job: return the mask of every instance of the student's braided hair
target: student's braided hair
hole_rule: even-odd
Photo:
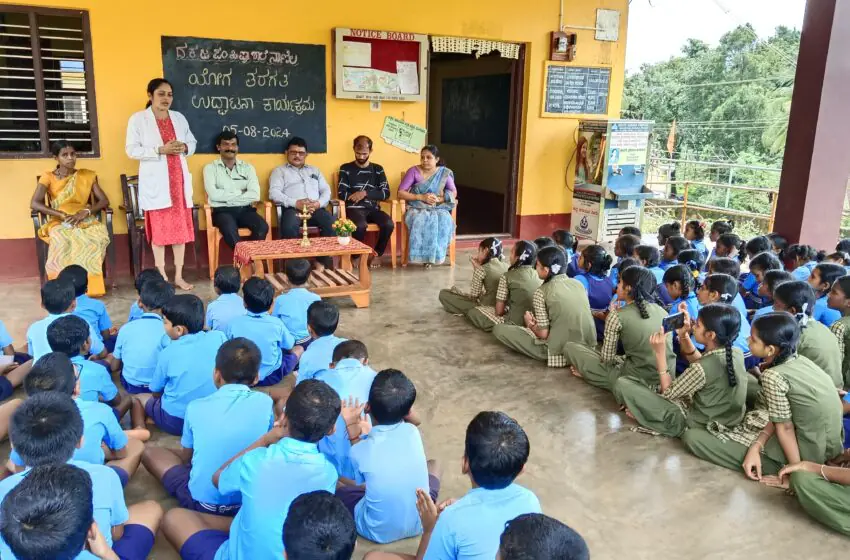
[[[779,347],[779,353],[773,361],[771,367],[780,365],[795,355],[800,338],[801,330],[796,319],[789,312],[771,312],[758,317],[752,322],[752,327],[757,333],[758,338],[767,345]]]
[[[582,251],[582,256],[585,266],[589,268],[587,272],[592,275],[599,276],[603,276],[607,275],[613,263],[613,259],[601,245],[594,244],[587,247]]]
[[[694,291],[695,285],[695,281],[692,270],[687,265],[679,264],[671,267],[664,273],[663,282],[671,285],[676,282],[679,282],[681,287],[681,297],[686,298]]]
[[[502,241],[494,237],[487,237],[480,242],[479,246],[479,250],[486,249],[488,252],[487,257],[479,264],[483,265],[489,263],[493,258],[501,260],[503,249]]]
[[[538,252],[537,259],[540,265],[549,269],[549,275],[543,280],[544,284],[548,282],[553,278],[559,275],[566,274],[567,264],[567,260],[566,255],[560,247],[545,247]]]
[[[699,319],[707,331],[714,332],[718,345],[725,348],[726,366],[729,385],[733,387],[737,385],[738,381],[735,373],[733,357],[733,346],[740,332],[741,322],[741,316],[737,309],[727,304],[718,303],[707,305],[700,310]]]
[[[806,328],[810,319],[813,314],[816,297],[814,289],[806,281],[791,281],[780,284],[776,287],[773,292],[774,301],[783,304],[787,312],[791,313],[795,318],[801,329]]]
[[[534,243],[526,240],[520,240],[516,242],[513,250],[518,259],[509,268],[509,270],[513,270],[522,266],[534,266],[537,256],[537,248]]]
[[[733,277],[726,274],[710,274],[705,279],[703,286],[710,292],[715,292],[719,294],[720,303],[731,304],[738,293],[738,281]]]
[[[657,285],[655,277],[647,268],[634,266],[622,271],[620,277],[623,284],[631,289],[631,295],[643,319],[649,319],[650,317],[647,307],[647,303],[656,303],[656,291]]]

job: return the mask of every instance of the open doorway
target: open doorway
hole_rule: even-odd
[[[503,58],[496,52],[477,58],[473,55],[431,52],[429,65],[428,128],[429,143],[437,144],[447,164],[454,172],[459,197],[457,233],[461,236],[512,235],[516,227],[516,203],[520,145],[524,60],[524,48],[520,48],[520,59]]]

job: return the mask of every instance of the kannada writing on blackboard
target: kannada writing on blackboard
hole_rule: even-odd
[[[550,65],[547,72],[545,106],[545,112],[550,113],[573,114],[603,114],[607,113],[610,80],[610,69],[604,68],[590,68]]]
[[[293,54],[288,50],[282,52],[278,51],[262,50],[238,50],[219,47],[209,48],[200,47],[195,44],[185,43],[183,45],[175,47],[176,60],[195,60],[219,62],[259,63],[263,64],[296,66],[298,62],[298,56]]]

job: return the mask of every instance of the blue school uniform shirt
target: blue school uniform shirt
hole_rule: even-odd
[[[673,298],[671,298],[663,281],[664,270],[659,266],[648,268],[648,270],[652,273],[656,280],[658,296],[664,306],[668,307],[673,303]]]
[[[271,429],[274,422],[273,401],[267,394],[249,389],[246,385],[228,384],[219,388],[215,393],[192,402],[187,406],[181,443],[184,448],[193,450],[188,486],[193,500],[214,505],[232,505],[241,503],[241,495],[237,493],[223,494],[211,483],[214,473],[231,458],[248,447]]]
[[[678,264],[678,260],[671,260],[667,261],[665,260],[661,260],[659,264],[659,268],[661,268],[664,272],[673,266]]]
[[[540,500],[529,490],[516,484],[511,484],[504,489],[490,490],[483,488],[474,488],[454,504],[445,509],[439,516],[424,557],[425,560],[491,560],[496,557],[499,548],[500,538],[506,523],[520,515],[528,513],[541,513]]]
[[[272,314],[282,320],[289,331],[294,337],[297,342],[302,342],[310,338],[307,326],[307,312],[310,305],[315,302],[322,300],[319,296],[304,288],[293,288],[276,298]]]
[[[691,247],[696,250],[702,253],[704,259],[707,259],[709,253],[706,245],[703,240],[692,240],[691,243]]]
[[[578,266],[579,255],[578,253],[574,253],[572,249],[566,249],[565,251],[567,258],[567,269],[566,273],[569,278],[574,278],[581,272]]]
[[[334,369],[328,369],[318,372],[314,378],[330,385],[342,399],[355,398],[361,403],[367,403],[371,386],[377,374],[371,367],[363,364],[357,359],[349,358],[339,361]],[[356,472],[351,463],[350,456],[351,444],[348,438],[345,422],[341,414],[337,419],[335,432],[319,441],[319,450],[326,455],[336,468],[340,476],[352,479],[356,479]]]
[[[171,341],[165,331],[163,318],[157,313],[143,313],[138,320],[126,324],[119,330],[113,356],[122,361],[122,375],[127,382],[135,386],[146,387],[151,383],[160,353]]]
[[[355,482],[366,485],[366,494],[355,507],[354,516],[358,534],[374,542],[382,544],[422,534],[422,527],[416,506],[416,489],[429,489],[429,480],[425,453],[419,430],[411,424],[401,422],[393,425],[375,425],[365,439],[351,448],[351,461],[357,473]]]
[[[735,305],[735,301],[733,301],[733,305],[739,312],[741,325],[738,336],[733,344],[736,347],[742,350],[745,355],[745,357],[751,355],[747,341],[750,335],[751,330],[751,326],[748,320],[747,312],[743,305],[743,301],[741,301],[741,305]],[[740,294],[737,295],[736,300],[740,298]]]
[[[581,273],[574,278],[583,285],[588,294],[591,309],[596,310],[606,310],[610,302],[615,286],[610,277],[597,276],[587,273]]]
[[[757,318],[768,313],[771,313],[775,311],[774,306],[771,304],[756,310],[752,317],[753,322]]]
[[[219,330],[224,332],[232,319],[245,315],[247,311],[242,297],[235,293],[233,294],[222,294],[215,300],[208,304],[205,323],[210,330]]]
[[[808,266],[812,263],[808,263],[794,269],[791,273],[795,280],[802,281],[807,281],[811,275],[813,270],[814,266]],[[815,265],[818,263],[814,263]]]
[[[217,351],[226,340],[225,335],[217,330],[185,335],[161,351],[150,387],[153,393],[162,393],[162,409],[173,417],[184,418],[187,405],[194,400],[208,396],[217,391],[213,379]]]
[[[86,359],[78,355],[70,360],[77,367],[79,374],[80,392],[79,399],[86,401],[97,402],[101,400],[108,402],[114,399],[118,394],[118,389],[112,380],[111,376],[107,369],[100,364]]]
[[[828,327],[831,327],[837,320],[841,319],[841,314],[839,311],[828,308],[828,296],[825,295],[816,299],[813,311],[813,318]]]
[[[684,302],[687,306],[687,310],[692,322],[695,322],[702,307],[695,293],[691,292],[686,298],[678,298],[672,302],[671,308],[668,316],[671,316],[679,312],[679,305]],[[690,336],[691,340],[698,349],[704,348],[704,346],[696,342],[694,336]],[[674,338],[678,335],[674,332],[673,334]]]
[[[119,478],[115,471],[109,467],[75,460],[70,460],[68,464],[75,466],[87,472],[91,477],[93,493],[93,510],[94,518],[107,543],[111,547],[113,543],[111,532],[111,528],[126,523],[130,517],[124,499],[123,489]],[[0,502],[29,474],[29,469],[8,477],[0,482]],[[0,535],[0,557],[7,559],[16,558],[4,540]],[[76,558],[86,558],[81,555]]]
[[[131,306],[127,321],[128,323],[140,318],[141,318],[144,312],[138,305],[138,301],[134,301]]]
[[[69,313],[55,314],[50,314],[46,317],[31,324],[27,331],[28,353],[36,360],[52,351],[47,339],[47,329],[52,322],[59,318],[69,315]],[[91,341],[91,353],[96,355],[101,353],[104,348],[103,341],[90,333]]]
[[[102,443],[112,450],[120,450],[125,448],[128,443],[128,437],[122,429],[111,408],[103,403],[86,401],[76,398],[74,401],[80,412],[84,424],[83,447],[74,451],[73,460],[102,465],[105,459]],[[9,458],[14,464],[20,467],[25,466],[23,460],[13,448]]]
[[[260,382],[271,374],[280,369],[282,361],[282,349],[289,350],[294,346],[295,339],[279,318],[264,312],[262,313],[251,313],[231,319],[225,331],[228,340],[240,337],[248,338],[257,345],[261,352],[261,361],[259,373]]]
[[[105,304],[85,294],[76,298],[76,307],[73,314],[82,318],[88,323],[92,331],[92,336],[102,339],[102,331],[110,329],[113,325],[106,308]]]
[[[13,340],[11,336],[2,321],[0,321],[0,349],[4,348],[8,346],[13,345]]]
[[[302,494],[318,490],[335,493],[338,476],[333,466],[323,454],[319,452],[317,445],[286,437],[269,447],[252,450],[231,463],[220,475],[218,490],[224,494],[241,493],[242,505],[231,526],[228,540],[223,543],[216,553],[215,560],[236,560],[277,559],[283,557],[282,528],[292,501]]]
[[[314,340],[302,355],[299,361],[299,366],[297,383],[313,378],[319,372],[323,370],[328,369],[333,357],[334,348],[339,344],[347,340],[333,335],[328,335]]]

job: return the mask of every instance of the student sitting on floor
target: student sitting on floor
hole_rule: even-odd
[[[301,347],[294,347],[295,339],[280,319],[270,314],[274,300],[274,288],[268,280],[252,276],[243,286],[244,304],[248,314],[231,319],[225,331],[228,339],[243,337],[252,341],[260,348],[261,362],[257,387],[269,387],[275,385],[295,369],[302,351]]]
[[[555,519],[539,513],[521,514],[507,523],[501,537],[496,560],[590,560],[590,555],[587,544],[579,534],[566,525]]]
[[[813,319],[813,310],[815,303],[815,292],[807,282],[793,281],[780,284],[774,291],[773,295],[775,311],[779,312],[784,311],[789,313],[795,317],[800,327],[801,334],[797,348],[797,353],[811,360],[828,375],[837,389],[841,390],[844,386],[844,380],[842,370],[842,356],[837,339],[825,325]]]
[[[226,341],[217,351],[213,378],[217,391],[211,395],[193,401],[187,406],[180,451],[173,451],[164,447],[147,447],[141,461],[149,473],[160,481],[171,496],[176,498],[180,507],[203,513],[234,517],[240,506],[241,498],[239,494],[223,494],[212,484],[212,476],[223,463],[265,434],[272,428],[274,421],[271,398],[263,393],[251,390],[250,386],[257,382],[260,363],[260,350],[252,341],[242,338]]]
[[[14,340],[2,321],[0,321],[0,349],[3,356],[13,356],[13,364],[21,365],[33,359],[31,356],[25,353],[16,352],[14,345]]]
[[[300,359],[297,379],[297,383],[313,378],[318,372],[327,369],[332,361],[333,352],[337,345],[346,340],[335,336],[339,321],[339,311],[336,305],[323,301],[318,301],[311,304],[307,311],[308,329],[312,340]]]
[[[137,294],[141,295],[142,288],[146,282],[153,280],[164,280],[159,270],[155,268],[150,268],[140,271],[136,277],[134,283]],[[144,312],[139,305],[139,300],[133,302],[130,309],[127,321],[128,323],[140,318]]]
[[[740,261],[736,258],[722,257],[717,257],[708,262],[708,274],[723,274],[731,276],[736,282],[737,289],[731,302],[732,305],[741,312],[744,317],[748,317],[748,312],[746,305],[740,292],[740,285],[739,280],[741,273]]]
[[[147,558],[154,544],[154,538],[162,516],[162,508],[154,501],[146,501],[127,507],[119,477],[113,469],[107,466],[79,461],[72,459],[75,450],[82,445],[84,430],[83,420],[78,408],[70,397],[54,391],[48,391],[27,398],[13,415],[10,427],[10,438],[13,446],[28,467],[57,466],[67,463],[83,470],[90,476],[91,480],[94,519],[105,541],[106,547],[110,547],[120,559],[134,560]],[[33,472],[28,470],[9,477],[0,482],[0,501],[12,491]],[[0,543],[0,558],[15,558],[4,538]]]
[[[612,286],[616,287],[618,280],[618,276],[620,269],[619,265],[624,259],[636,257],[636,250],[640,243],[640,237],[635,235],[627,234],[621,235],[616,240],[614,246],[614,254],[617,259],[616,263],[611,267],[610,276],[612,282]]]
[[[835,252],[827,255],[824,262],[829,262],[833,263],[838,264],[845,268],[845,271],[850,275],[850,254],[842,252]]]
[[[85,471],[71,465],[47,465],[33,468],[17,487],[10,491],[0,506],[0,535],[15,558],[90,559],[114,560],[118,557],[108,545],[94,518],[92,478]]]
[[[308,310],[310,305],[321,300],[319,296],[306,289],[312,269],[308,259],[292,259],[286,261],[284,268],[289,289],[276,298],[272,314],[282,320],[287,329],[295,337],[295,343],[305,349],[310,345],[312,339],[308,329]]]
[[[547,247],[557,247],[561,249],[567,257],[568,263],[573,257],[574,253],[573,249],[564,246],[564,247],[557,245],[554,240],[550,237],[546,236],[535,238],[534,243],[537,248],[538,252],[543,249]]]
[[[783,269],[782,263],[776,255],[771,251],[765,251],[752,256],[749,265],[750,272],[746,275],[741,283],[741,290],[745,305],[749,309],[758,310],[764,307],[769,306],[771,298],[760,295],[759,288],[764,281],[765,274],[770,271]]]
[[[697,297],[697,286],[695,276],[699,276],[700,264],[691,260],[689,265],[679,264],[668,269],[664,275],[664,284],[669,294],[674,300],[670,308],[669,317],[681,312],[680,308],[684,304],[691,318],[697,317],[701,306]],[[678,336],[678,331],[673,331],[673,350],[676,355],[676,375],[681,374],[687,367],[689,362],[680,352],[680,342]],[[698,348],[702,349],[700,343],[695,343]],[[699,254],[694,250],[690,250],[696,255]],[[691,340],[693,343],[695,337],[691,336]]]
[[[73,285],[67,281],[63,281],[58,280],[48,280],[41,288],[41,295],[42,307],[48,312],[48,316],[31,324],[27,331],[28,352],[35,361],[51,351],[47,338],[47,330],[50,324],[57,319],[71,314],[74,310],[76,304]],[[92,338],[91,354],[98,355],[104,351],[102,343],[97,338]],[[100,343],[99,349],[95,346]]]
[[[739,472],[743,464],[744,475],[753,480],[761,481],[763,475],[777,474],[783,465],[798,463],[802,460],[824,463],[843,452],[842,423],[842,406],[832,382],[816,364],[796,353],[800,330],[795,318],[786,312],[765,314],[754,321],[750,338],[750,348],[755,356],[763,360],[765,369],[761,377],[761,397],[755,409],[747,414],[743,422],[728,432],[715,434],[705,429],[694,427],[687,430],[682,438],[686,449],[702,459]]]
[[[377,373],[368,364],[368,352],[366,346],[358,340],[349,340],[338,344],[334,351],[330,368],[317,373],[315,379],[325,382],[335,390],[343,402],[367,403],[370,390]],[[344,477],[353,481],[357,474],[350,460],[351,443],[346,430],[346,421],[341,413],[337,420],[334,433],[323,438],[319,443],[319,450],[327,456],[334,465],[340,477]]]
[[[115,470],[121,481],[125,487],[138,468],[144,447],[142,442],[150,438],[150,432],[145,428],[143,423],[134,430],[123,431],[109,407],[101,403],[81,400],[79,396],[79,383],[74,365],[64,354],[56,352],[46,355],[40,359],[25,383],[25,389],[29,397],[49,391],[55,391],[72,397],[79,410],[84,426],[83,445],[74,452],[73,460],[98,464],[105,464]],[[16,471],[22,470],[26,464],[14,448],[10,455],[10,461],[14,466]]]
[[[699,220],[691,220],[686,223],[684,237],[690,242],[691,248],[700,252],[702,256],[702,261],[704,262],[708,259],[709,253],[704,240],[705,234],[706,223]]]
[[[770,232],[766,236],[771,242],[771,248],[773,253],[779,258],[781,262],[784,262],[784,254],[789,244],[787,238],[775,232]]]
[[[139,394],[134,397],[143,405],[147,416],[162,430],[172,435],[180,436],[183,432],[183,427],[186,408],[190,402],[210,395],[216,391],[213,376],[217,351],[226,340],[225,335],[218,331],[203,332],[204,314],[203,302],[196,296],[189,294],[181,294],[173,297],[163,308],[165,330],[172,342],[160,352],[155,371],[149,387],[152,394]]]
[[[537,360],[546,362],[549,367],[565,367],[569,365],[562,353],[563,343],[572,340],[591,346],[596,345],[596,332],[586,291],[579,282],[566,276],[566,256],[562,250],[549,246],[538,252],[536,270],[543,283],[535,292],[532,299],[532,311],[527,312],[523,318],[525,326],[503,324],[494,326],[493,333],[496,338],[509,348]]]
[[[592,312],[601,312],[606,310],[610,304],[611,299],[615,291],[616,286],[612,281],[609,273],[612,263],[612,259],[601,245],[589,245],[581,252],[578,262],[579,273],[574,277],[587,291],[589,303]],[[604,329],[604,320],[594,317],[597,339],[601,342]]]
[[[436,461],[427,461],[419,429],[406,421],[416,398],[416,390],[412,382],[400,371],[389,369],[379,372],[372,384],[365,410],[371,421],[363,419],[364,406],[347,406],[357,404],[351,401],[342,410],[348,436],[353,443],[350,452],[351,464],[356,474],[354,482],[348,485],[342,480],[336,494],[354,516],[358,533],[371,541],[383,544],[419,535],[423,529],[417,511],[417,493],[419,489],[429,488],[429,499],[436,501],[440,487],[440,473]]]
[[[241,284],[240,272],[234,266],[219,266],[216,270],[214,277],[214,288],[218,297],[207,305],[205,324],[207,329],[225,332],[228,325],[232,319],[246,314],[246,309],[243,299],[239,295]]]
[[[732,346],[740,330],[741,316],[732,306],[725,304],[711,304],[701,309],[695,321],[686,304],[682,303],[679,308],[686,315],[684,327],[676,331],[682,343],[680,353],[689,363],[687,369],[675,379],[668,373],[666,335],[661,331],[652,334],[649,341],[654,351],[658,375],[658,385],[650,388],[644,382],[621,376],[615,384],[614,391],[618,401],[624,404],[627,415],[649,430],[670,437],[678,437],[689,427],[696,426],[718,432],[737,426],[742,420],[746,411],[747,375],[742,351]],[[698,349],[691,340],[691,333],[703,350]]]
[[[579,273],[578,266],[578,240],[573,234],[566,230],[558,229],[553,232],[551,238],[555,245],[563,250],[567,257],[567,275],[572,278]],[[538,244],[537,247],[538,251],[545,247]]]
[[[98,339],[103,345],[107,353],[111,353],[115,345],[118,329],[113,326],[104,303],[87,295],[88,285],[88,272],[81,265],[71,265],[64,268],[58,276],[59,280],[69,281],[74,287],[75,292],[76,304],[73,314],[84,319],[90,326],[92,339]]]
[[[750,334],[750,324],[747,320],[746,310],[734,305],[736,297],[740,295],[738,291],[739,285],[735,278],[728,274],[714,273],[707,276],[697,292],[698,301],[703,306],[713,303],[721,303],[730,304],[737,309],[742,318],[738,336],[734,344],[744,353],[745,359],[750,359],[747,364],[748,369],[758,364],[758,360],[752,360],[747,340]]]
[[[828,296],[834,283],[840,278],[847,274],[843,266],[832,263],[821,263],[814,267],[810,276],[808,282],[815,292],[816,296],[812,317],[827,327],[831,327],[833,323],[841,318],[841,313],[828,307]]]
[[[691,249],[690,244],[682,235],[674,235],[669,237],[665,243],[659,265],[665,271],[671,267],[679,263],[678,257],[681,252]]]
[[[672,222],[670,223],[662,224],[658,229],[657,240],[658,246],[661,253],[660,266],[664,269],[676,263],[675,257],[668,259],[665,257],[664,252],[668,239],[675,236],[682,237],[680,222]]]
[[[701,284],[701,283],[705,276],[703,256],[697,249],[687,249],[680,252],[678,258],[678,264],[684,265],[693,272],[693,278],[695,285]],[[673,306],[671,302],[671,310]]]
[[[183,558],[272,559],[282,558],[284,551],[282,531],[290,505],[299,495],[316,490],[335,491],[338,477],[333,466],[317,448],[318,441],[332,432],[341,408],[339,396],[326,383],[308,379],[296,386],[288,399],[283,417],[275,427],[249,447],[226,462],[213,476],[213,483],[222,494],[241,494],[242,505],[231,526],[230,519],[199,513],[186,509],[176,508],[169,511],[163,523],[163,533]]]
[[[736,260],[740,263],[745,261],[746,257],[745,248],[745,241],[737,235],[733,233],[727,233],[718,237],[713,258],[731,258]]]
[[[115,415],[120,420],[130,409],[132,401],[128,395],[120,395],[118,389],[114,383],[108,370],[101,364],[82,358],[87,352],[91,342],[89,325],[82,318],[72,315],[57,318],[47,329],[47,339],[52,351],[63,353],[69,357],[78,370],[79,386],[79,398],[84,401],[97,402],[102,402],[112,407]]]
[[[145,283],[141,290],[138,304],[142,314],[138,320],[126,324],[121,327],[111,361],[111,368],[113,372],[121,371],[120,382],[130,395],[151,393],[150,386],[160,353],[171,341],[165,331],[162,309],[174,296],[175,291],[173,286],[160,278]]]
[[[777,286],[785,282],[795,281],[793,275],[785,270],[770,270],[764,274],[763,280],[759,285],[758,295],[768,302],[766,306],[756,310],[752,316],[751,321],[760,316],[767,313],[774,312],[773,303],[773,293]]]
[[[13,395],[15,389],[21,385],[23,381],[29,373],[33,365],[33,360],[28,354],[16,354],[12,348],[11,353],[3,352],[7,356],[13,356],[12,362],[0,367],[0,401],[4,401]],[[11,348],[11,339],[0,321],[0,337],[4,336],[8,337],[3,342],[9,341],[5,348]],[[1,429],[0,436],[5,437]]]
[[[836,336],[842,358],[842,368],[844,383],[844,390],[850,389],[850,276],[845,276],[835,282],[829,295],[828,303],[830,308],[839,311],[843,317],[835,322],[831,328],[832,333]]]
[[[789,269],[797,280],[803,281],[807,281],[811,275],[812,271],[815,267],[826,255],[824,251],[819,252],[814,248],[808,245],[800,244],[795,244],[788,247],[785,252],[785,258],[789,265]]]
[[[368,560],[413,559],[435,560],[486,559],[495,558],[499,548],[501,535],[507,522],[525,513],[541,513],[539,500],[531,491],[513,482],[523,470],[530,452],[530,445],[526,433],[516,421],[501,412],[485,411],[477,414],[466,429],[465,448],[462,463],[462,473],[470,478],[472,489],[463,497],[455,501],[449,500],[437,505],[424,489],[417,490],[417,502],[424,531],[416,555],[373,552],[367,555]]]
[[[532,242],[520,240],[515,243],[512,251],[511,264],[507,271],[499,278],[495,296],[495,303],[493,308],[479,306],[469,311],[466,316],[471,323],[486,332],[491,332],[496,324],[502,324],[523,325],[523,318],[525,313],[532,310],[532,300],[534,292],[540,287],[541,281],[535,269],[535,265],[537,257],[537,248]]]
[[[673,300],[667,292],[663,282],[664,269],[659,266],[660,254],[657,248],[645,245],[641,245],[636,248],[635,253],[642,266],[652,273],[656,282],[656,293],[661,304],[666,307],[671,305]]]
[[[668,315],[667,311],[655,302],[655,277],[644,267],[631,267],[622,273],[617,289],[618,300],[626,304],[622,307],[611,309],[606,319],[604,338],[600,353],[595,347],[568,341],[563,350],[571,366],[571,373],[595,386],[611,392],[618,377],[627,375],[640,380],[648,386],[657,383],[658,374],[652,349],[647,343],[650,335],[661,328],[663,319]],[[666,340],[670,373],[674,372],[675,360],[672,349],[672,334],[668,333]],[[624,358],[617,357],[620,343],[625,354]]]
[[[470,259],[474,270],[471,282],[471,286],[468,292],[454,286],[450,289],[444,289],[439,292],[439,301],[446,311],[453,314],[466,316],[471,310],[480,306],[492,311],[495,307],[497,288],[501,277],[507,271],[508,266],[502,259],[502,242],[495,238],[486,238],[479,244],[477,256]]]
[[[730,220],[720,220],[712,223],[709,234],[709,238],[711,242],[716,244],[721,235],[734,232],[734,221]],[[707,262],[716,257],[716,246],[710,254],[706,262]]]
[[[355,547],[357,534],[353,518],[342,502],[331,493],[321,490],[317,490],[300,495],[292,503],[283,526],[283,540],[286,544],[286,560],[351,560]]]

